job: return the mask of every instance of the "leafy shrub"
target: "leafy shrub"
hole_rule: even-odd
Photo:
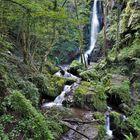
[[[132,104],[131,103],[131,96],[129,84],[130,84],[129,81],[126,80],[124,81],[119,84],[113,84],[108,91],[108,92],[107,96],[108,95],[110,99],[111,100],[115,103],[116,101],[117,104],[126,103],[128,105]]]
[[[25,117],[23,118],[28,118],[29,123],[30,122],[26,127],[26,128],[28,131],[32,131],[31,136],[32,138],[36,140],[41,139],[46,139],[50,140],[54,138],[53,137],[50,131],[49,131],[47,122],[45,120],[44,116],[40,113],[31,105],[30,101],[25,98],[25,96],[18,91],[13,91],[12,95],[10,96],[12,108],[17,112],[23,116]]]
[[[31,101],[33,106],[38,107],[39,103],[39,98],[40,96],[38,90],[34,84],[28,81],[21,81],[18,83],[18,87],[21,92],[25,95],[25,97]]]
[[[38,74],[32,77],[32,82],[36,85],[39,90],[40,93],[44,95],[51,96],[49,97],[54,97],[54,98],[60,94],[63,89],[63,88],[65,81],[63,78],[59,77],[52,77],[52,76],[48,74],[49,75]]]

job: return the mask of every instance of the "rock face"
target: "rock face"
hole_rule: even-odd
[[[71,109],[72,111],[71,118],[67,120],[73,121],[76,123],[67,123],[65,122],[67,125],[74,129],[82,134],[84,134],[86,136],[85,137],[72,130],[70,129],[66,134],[62,136],[61,140],[87,140],[87,139],[86,137],[90,138],[89,139],[94,139],[98,136],[99,128],[98,129],[99,125],[100,124],[94,123],[83,123],[79,124],[75,122],[90,122],[95,121],[93,116],[93,112],[81,110],[79,109],[73,109],[75,108]]]

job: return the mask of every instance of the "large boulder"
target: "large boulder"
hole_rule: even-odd
[[[71,63],[70,67],[69,72],[75,75],[79,75],[79,73],[81,70],[85,70],[85,66],[83,64],[76,60],[75,60]]]
[[[39,91],[41,94],[42,95],[45,97],[46,95],[46,97],[50,97],[54,98],[58,96],[61,92],[63,89],[65,82],[64,78],[53,76],[52,76],[49,74],[46,75],[42,74],[38,74],[34,75],[31,79],[31,80],[36,86],[39,90]]]
[[[104,111],[107,107],[106,100],[106,96],[104,92],[104,88],[100,85],[98,84],[94,86],[93,84],[89,82],[85,82],[83,81],[75,91],[74,96],[74,105],[79,107],[93,110]]]

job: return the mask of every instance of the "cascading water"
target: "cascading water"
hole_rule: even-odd
[[[66,85],[65,84],[64,89],[59,96],[58,95],[54,101],[54,103],[62,105],[63,100],[64,102],[64,97],[66,93],[70,92],[71,88],[71,86]]]
[[[54,102],[45,103],[42,107],[49,108],[55,106],[61,106],[63,101],[64,101],[65,97],[65,94],[69,92],[70,92],[71,88],[71,86],[67,85],[65,85],[63,90],[60,95],[55,98]]]
[[[57,96],[53,102],[49,102],[42,105],[44,106],[41,107],[46,108],[50,108],[54,106],[62,106],[62,104],[65,99],[65,95],[71,91],[72,91],[77,88],[77,87],[79,84],[81,80],[81,79],[73,75],[68,72],[67,71],[68,67],[67,69],[67,66],[60,66],[61,70],[60,70],[54,74],[55,76],[67,78],[71,78],[76,79],[76,82],[71,85],[65,85],[63,90],[59,96]]]
[[[97,15],[97,4],[98,0],[94,0],[94,3],[92,12],[92,16],[91,29],[90,41],[90,45],[89,49],[85,52],[85,56],[87,60],[88,55],[90,55],[93,50],[94,49],[97,37],[99,25],[99,23]]]
[[[111,108],[109,106],[108,109],[105,114],[105,124],[106,132],[109,137],[112,137],[112,130],[110,128],[110,114]]]

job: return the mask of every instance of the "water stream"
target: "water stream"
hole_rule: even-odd
[[[60,107],[60,105],[61,107],[63,102],[65,99],[66,94],[68,96],[67,94],[71,92],[77,88],[81,80],[81,79],[75,76],[68,72],[67,71],[68,68],[66,66],[62,67],[64,66],[61,66],[61,70],[60,70],[56,73],[53,75],[66,78],[74,78],[76,79],[76,83],[75,81],[72,85],[65,85],[63,89],[63,90],[59,96],[57,96],[53,102],[48,102],[42,105],[44,106],[41,107],[46,108],[50,108],[54,106]]]

